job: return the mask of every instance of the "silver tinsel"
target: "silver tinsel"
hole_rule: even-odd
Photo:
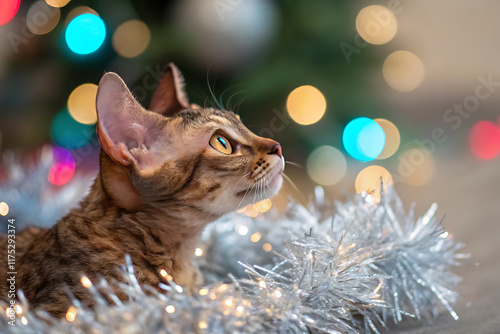
[[[8,317],[0,316],[1,331],[11,333],[365,333],[378,333],[391,322],[398,323],[406,318],[431,319],[444,310],[454,318],[458,318],[452,307],[459,297],[456,291],[460,278],[450,271],[464,255],[457,252],[462,246],[453,240],[434,217],[437,207],[434,203],[425,215],[415,220],[412,208],[407,214],[396,192],[390,187],[377,204],[370,194],[357,195],[341,203],[328,203],[321,188],[317,188],[315,198],[307,208],[292,200],[284,215],[272,210],[255,218],[250,218],[238,213],[228,215],[209,225],[204,233],[199,260],[207,284],[194,296],[188,295],[175,282],[162,286],[163,294],[150,287],[139,287],[130,264],[123,268],[124,280],[122,287],[130,297],[128,301],[121,302],[112,293],[105,281],[96,282],[88,289],[94,294],[97,307],[91,310],[83,308],[76,299],[65,319],[57,320],[39,311],[31,311],[25,300],[21,301],[22,312],[17,315],[17,327],[7,326]],[[111,306],[96,290],[103,291],[115,303]],[[60,207],[50,206],[54,216],[60,216]],[[44,184],[39,173],[31,181]],[[32,214],[43,205],[37,202]],[[3,201],[13,202],[8,196]]]
[[[77,176],[68,184],[63,187],[56,187],[51,185],[48,181],[48,174],[53,161],[53,149],[49,146],[45,146],[38,152],[37,163],[21,163],[18,157],[11,152],[4,153],[3,158],[3,168],[7,175],[4,182],[0,183],[0,200],[8,203],[11,213],[11,217],[16,218],[17,223],[17,228],[22,228],[34,225],[44,227],[52,226],[55,222],[70,210],[75,203],[84,196],[91,180],[88,178]],[[6,233],[3,229],[1,233]]]

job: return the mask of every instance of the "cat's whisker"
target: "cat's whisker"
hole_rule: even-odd
[[[248,91],[246,90],[242,90],[240,91],[239,91],[230,96],[227,102],[229,110],[231,110],[230,104],[231,106],[231,100],[236,96],[242,93],[244,93]]]
[[[248,172],[248,173],[244,175],[238,180],[233,189],[233,191],[234,191],[239,183],[240,182],[247,176],[251,174],[251,172]]]
[[[291,180],[289,176],[284,173],[283,172],[283,176],[286,181],[292,186],[295,191],[299,196],[302,202],[304,203],[308,202],[307,201],[293,181]]]
[[[290,161],[285,161],[285,164],[289,164],[293,166],[299,167],[300,168],[304,168],[303,166],[297,163]]]
[[[236,104],[233,111],[236,113],[238,113],[238,110],[241,105],[246,99],[247,98],[243,98],[237,105]]]
[[[226,93],[232,89],[244,85],[242,84],[237,84],[239,85],[234,85],[231,87],[230,87],[223,91],[219,98],[221,104],[223,104],[222,101],[223,101],[223,97]],[[231,101],[234,96],[246,91],[248,90],[241,90],[231,95],[227,101],[227,109],[225,110],[231,110]]]
[[[214,88],[213,90],[210,84],[209,75],[209,69],[207,69],[207,83],[210,95],[213,99],[215,103],[215,104],[218,108],[223,110],[224,109],[219,103],[219,102],[216,97],[214,93],[215,86],[216,80],[215,78],[214,83]]]
[[[246,191],[238,206],[237,205],[237,210],[239,210],[241,205],[245,198],[247,194],[250,189],[253,189],[254,185],[252,185],[256,182],[255,181],[254,179],[251,184],[248,186]]]

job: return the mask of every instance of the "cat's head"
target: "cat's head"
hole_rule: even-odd
[[[101,175],[105,190],[120,207],[129,210],[139,210],[149,207],[160,208],[164,206],[178,213],[198,210],[201,215],[217,216],[274,195],[281,188],[284,163],[281,146],[276,141],[257,136],[244,126],[237,115],[230,111],[211,109],[189,104],[181,74],[171,63],[166,69],[147,111],[138,103],[120,77],[114,73],[106,73],[100,81],[97,97],[98,124],[97,129],[98,137],[104,152],[101,158]]]

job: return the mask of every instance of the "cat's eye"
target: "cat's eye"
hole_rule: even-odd
[[[228,139],[221,135],[217,134],[213,134],[209,142],[211,147],[220,152],[226,154],[232,154],[233,150],[231,144]]]

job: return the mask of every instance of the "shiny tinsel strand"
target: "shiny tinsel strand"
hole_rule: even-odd
[[[381,196],[381,203],[376,203],[370,194],[362,194],[333,205],[325,199],[321,188],[317,188],[314,199],[307,208],[292,201],[284,215],[272,211],[253,219],[236,213],[228,215],[209,225],[204,234],[201,247],[203,254],[198,258],[207,284],[194,296],[186,293],[174,281],[160,287],[165,291],[159,292],[151,287],[139,287],[129,258],[123,270],[124,279],[120,285],[130,298],[122,302],[114,295],[105,281],[96,281],[88,287],[97,302],[94,310],[83,308],[76,299],[65,318],[59,321],[40,311],[32,311],[21,296],[22,313],[17,314],[17,327],[7,325],[8,317],[0,316],[1,332],[16,333],[281,333],[379,333],[390,321],[399,322],[409,317],[429,319],[444,311],[457,318],[452,306],[458,299],[457,286],[461,279],[450,271],[464,255],[457,252],[462,246],[453,240],[434,216],[437,206],[433,205],[423,217],[414,219],[413,209],[406,213],[397,194],[391,189]],[[273,251],[264,250],[262,246],[268,242]],[[250,237],[256,233],[260,236],[253,241]],[[109,305],[106,300],[113,300],[115,305]],[[107,299],[100,295],[97,291],[104,293]]]
[[[76,176],[67,185],[60,187],[55,187],[48,182],[49,171],[53,162],[53,147],[45,146],[38,152],[37,163],[21,163],[19,157],[9,151],[4,153],[2,159],[2,170],[5,174],[0,185],[0,200],[6,202],[9,206],[12,217],[16,218],[16,228],[22,228],[33,225],[44,227],[50,227],[73,207],[76,201],[82,198],[90,184],[91,180],[87,177]],[[0,232],[5,233],[5,229]]]

